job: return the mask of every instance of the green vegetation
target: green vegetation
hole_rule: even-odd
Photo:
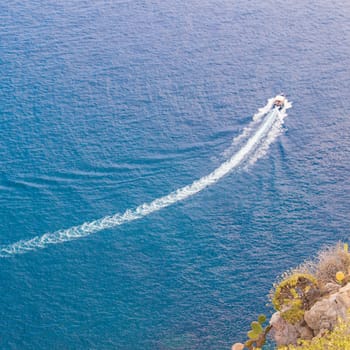
[[[264,328],[263,329],[263,325],[266,321],[266,316],[262,314],[258,316],[258,321],[253,321],[251,324],[251,329],[247,334],[248,338],[249,338],[244,345],[247,349],[251,350],[255,349],[259,349],[262,347],[266,340],[266,336],[271,328],[271,326],[268,326]]]

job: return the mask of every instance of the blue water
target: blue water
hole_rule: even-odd
[[[229,349],[233,342],[243,340],[250,321],[262,312],[273,312],[267,304],[267,295],[277,275],[311,257],[324,245],[349,239],[350,215],[350,34],[350,8],[346,1],[311,1],[306,4],[298,1],[152,1],[36,1],[24,2],[3,0],[0,4],[0,101],[1,126],[0,149],[0,248],[7,249],[15,244],[125,212],[173,193],[215,171],[245,146],[231,141],[252,126],[252,116],[280,91],[284,91],[293,105],[287,112],[282,132],[271,139],[269,147],[259,139],[255,155],[248,156],[223,177],[189,197],[134,220],[75,239],[32,249],[0,260],[1,281],[0,349],[168,349]],[[249,142],[262,125],[256,125],[244,141]]]

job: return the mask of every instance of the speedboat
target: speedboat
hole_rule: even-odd
[[[273,102],[273,107],[275,107],[280,110],[283,108],[286,100],[286,97],[282,94],[276,96]]]

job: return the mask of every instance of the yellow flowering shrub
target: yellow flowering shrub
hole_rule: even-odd
[[[309,307],[308,303],[309,299],[308,297],[310,293],[317,289],[317,281],[311,274],[294,273],[277,285],[273,297],[272,302],[275,309],[281,312],[281,316],[288,322],[293,324],[299,321],[303,318],[304,313]]]

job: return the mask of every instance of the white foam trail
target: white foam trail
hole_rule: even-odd
[[[275,122],[272,126],[266,137],[264,142],[261,142],[260,146],[258,147],[254,153],[252,153],[247,162],[247,167],[248,167],[255,163],[258,159],[262,157],[266,154],[271,143],[282,133],[283,129],[284,119],[287,115],[286,110],[290,108],[292,106],[291,102],[287,101],[285,103],[285,107],[280,111],[278,111],[279,115],[279,119],[278,117]],[[273,101],[273,98],[268,101]],[[271,102],[270,108],[272,107],[272,103]]]
[[[66,229],[57,231],[52,233],[46,233],[28,240],[22,240],[4,247],[0,249],[0,257],[8,257],[12,255],[20,254],[40,248],[44,248],[51,244],[56,244],[84,237],[102,230],[115,227],[134,220],[139,219],[185,199],[201,191],[207,187],[215,183],[241,164],[248,162],[252,164],[265,153],[270,144],[274,141],[279,134],[276,130],[279,130],[286,115],[285,110],[291,106],[289,103],[282,111],[272,109],[272,98],[265,107],[261,109],[254,117],[254,125],[266,114],[266,117],[257,129],[255,133],[251,134],[254,127],[250,124],[247,134],[251,135],[244,145],[229,159],[208,175],[201,178],[195,181],[191,184],[178,189],[165,196],[156,199],[149,203],[145,203],[133,210],[127,210],[122,214],[118,213],[112,216],[109,216]]]
[[[274,98],[270,98],[272,99],[269,99],[266,105],[258,110],[258,112],[254,115],[252,120],[243,130],[241,134],[234,138],[233,137],[232,143],[223,153],[224,158],[225,157],[229,157],[240,145],[243,141],[248,139],[252,134],[261,120],[267,113],[271,111],[273,104]]]

